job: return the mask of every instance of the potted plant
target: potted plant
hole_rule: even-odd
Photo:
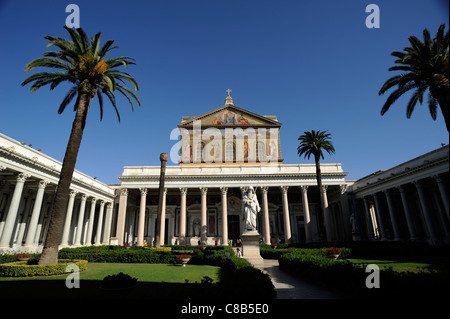
[[[127,244],[124,244],[124,247],[127,249],[129,249],[131,245],[129,243],[125,243]]]
[[[337,259],[340,255],[341,253],[339,248],[330,248],[332,249],[327,249],[326,252],[326,256],[329,258]]]
[[[182,267],[185,267],[187,263],[191,258],[193,256],[185,254],[182,254],[177,256],[180,260],[182,264]]]
[[[15,255],[15,258],[19,261],[28,261],[31,257],[31,255],[26,253],[19,253]]]

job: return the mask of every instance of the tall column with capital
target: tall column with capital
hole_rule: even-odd
[[[262,200],[263,220],[263,231],[264,243],[271,245],[270,230],[269,212],[268,205],[268,200],[267,195],[269,187],[265,186],[261,187],[262,196]]]
[[[45,189],[49,182],[42,179],[39,183],[38,189],[35,200],[31,217],[29,224],[24,246],[25,249],[29,249],[33,248],[34,244],[34,239],[36,234],[37,226],[42,205]],[[73,200],[72,203],[73,206]]]
[[[139,213],[138,224],[137,245],[139,246],[143,246],[145,222],[145,213],[146,205],[147,189],[145,188],[140,188],[140,195],[141,193],[140,202]]]
[[[180,210],[179,223],[179,244],[187,244],[185,243],[186,237],[186,204],[187,188],[183,187],[185,188],[180,188],[181,196]]]
[[[280,187],[282,194],[283,215],[284,224],[285,242],[288,243],[291,241],[291,232],[290,223],[289,206],[287,193],[288,191],[288,186],[282,186]]]
[[[416,187],[422,209],[423,215],[425,221],[429,236],[430,236],[429,240],[431,244],[435,245],[438,241],[434,226],[433,226],[431,214],[430,214],[424,193],[421,185],[419,181],[414,181],[413,183]]]
[[[227,193],[228,187],[220,187],[222,198],[222,245],[228,245],[228,217],[227,210]]]
[[[102,200],[100,203],[99,215],[97,225],[97,227],[95,239],[95,245],[101,245],[101,237],[103,221],[104,208],[105,202]]]
[[[387,240],[386,236],[385,235],[385,230],[383,220],[382,221],[381,206],[379,201],[380,199],[378,193],[374,193],[375,210],[377,218],[377,222],[380,234],[381,239],[382,241]]]
[[[201,233],[200,231],[201,239],[201,244],[206,246],[207,242],[207,188],[203,188],[200,188],[201,194]]]
[[[86,203],[87,197],[85,194],[83,194],[81,200],[79,211],[77,226],[77,230],[75,238],[74,246],[81,246],[81,238],[83,231],[83,225],[85,210]]]
[[[441,197],[445,210],[447,216],[447,220],[449,217],[449,199],[448,194],[445,188],[445,186],[442,179],[443,178],[438,175],[434,175],[433,177],[435,180],[438,186]]]
[[[363,197],[364,204],[366,217],[367,226],[368,232],[369,240],[374,240],[375,238],[374,229],[374,225],[372,219],[372,215],[371,217],[369,202],[367,198],[365,197]]]
[[[9,248],[10,243],[12,234],[14,229],[14,226],[16,219],[24,185],[26,179],[31,176],[28,174],[20,173],[17,177],[17,179],[14,191],[10,205],[8,211],[2,234],[0,240],[0,249]]]
[[[118,212],[117,225],[116,232],[116,236],[118,239],[118,244],[123,246],[124,242],[124,231],[127,205],[128,189],[124,188],[120,190],[119,205]]]
[[[411,213],[409,209],[409,206],[404,187],[405,186],[401,185],[396,188],[398,189],[400,193],[404,211],[407,223],[408,229],[410,236],[409,240],[414,241],[418,238],[417,237],[414,224]]]
[[[113,204],[110,202],[107,203],[107,204],[105,220],[103,234],[102,240],[102,244],[109,244],[110,234],[111,230],[112,216]]]
[[[95,214],[96,204],[97,198],[92,198],[91,201],[90,211],[88,227],[87,234],[86,242],[83,244],[87,245],[91,245],[92,243],[93,226],[94,224]]]
[[[383,191],[385,194],[388,206],[389,213],[391,220],[392,225],[394,233],[394,240],[398,241],[400,240],[400,236],[397,224],[397,222],[395,214],[390,193],[387,189]]]
[[[306,242],[312,242],[312,238],[311,223],[309,208],[308,197],[307,195],[308,185],[302,185],[300,187],[302,194],[302,199],[304,216],[304,220],[305,232]]]

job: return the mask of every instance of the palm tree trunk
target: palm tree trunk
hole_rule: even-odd
[[[450,113],[449,98],[449,79],[444,76],[440,74],[435,74],[433,77],[432,85],[430,85],[430,92],[433,97],[437,99],[443,115],[445,121],[446,127],[448,132],[450,132],[449,127],[450,129],[450,116],[449,111]]]
[[[86,119],[90,103],[92,97],[90,92],[83,86],[78,91],[79,96],[77,110],[65,154],[60,174],[60,178],[58,184],[53,206],[47,237],[39,263],[40,264],[54,264],[58,263],[58,247],[60,243],[64,223],[66,214],[66,210],[69,197],[70,187],[78,153],[81,142]]]
[[[445,121],[446,127],[448,132],[450,132],[450,120],[449,107],[450,109],[449,97],[448,92],[446,96],[446,94],[440,96],[435,99],[437,99],[439,104]]]
[[[322,189],[321,169],[320,168],[320,156],[318,155],[313,155],[315,156],[316,174],[317,182],[319,190],[320,200],[320,212],[321,212],[319,216],[319,230],[321,238],[325,237],[324,229],[324,225],[323,223],[325,219],[325,211],[323,194]]]

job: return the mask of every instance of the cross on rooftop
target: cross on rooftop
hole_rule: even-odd
[[[225,91],[229,94],[227,95],[230,96],[230,92],[232,92],[232,90],[228,89]]]

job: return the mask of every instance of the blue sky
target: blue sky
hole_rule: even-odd
[[[385,80],[395,74],[387,70],[395,61],[390,52],[403,50],[410,34],[422,38],[422,30],[427,27],[433,35],[441,23],[448,25],[448,2],[435,0],[303,1],[288,0],[276,1],[255,0],[125,1],[48,1],[0,0],[0,59],[3,63],[0,75],[0,132],[62,161],[74,116],[71,106],[60,116],[57,109],[69,86],[60,85],[54,92],[44,87],[34,93],[19,84],[28,76],[23,67],[47,50],[44,35],[69,37],[63,28],[67,15],[64,8],[73,2],[80,7],[81,26],[90,36],[102,31],[102,42],[112,39],[119,48],[110,52],[112,56],[130,56],[136,59],[138,65],[127,68],[140,84],[138,95],[143,105],[132,112],[126,99],[118,98],[122,122],[118,122],[112,106],[106,104],[104,118],[100,123],[97,100],[92,103],[76,167],[81,171],[106,183],[119,183],[117,176],[122,174],[123,166],[144,165],[159,165],[159,153],[170,151],[175,142],[170,139],[170,133],[184,116],[197,116],[224,105],[225,90],[231,88],[235,105],[262,115],[276,115],[281,123],[281,151],[285,164],[314,163],[297,156],[298,136],[308,130],[329,130],[337,153],[325,156],[324,163],[341,163],[350,180],[358,179],[381,169],[386,169],[448,143],[448,134],[440,110],[436,122],[431,119],[426,104],[417,106],[410,120],[405,117],[409,94],[398,100],[383,117],[379,113],[387,95],[379,97],[378,92]],[[380,9],[380,29],[366,28],[366,5],[376,3]]]

